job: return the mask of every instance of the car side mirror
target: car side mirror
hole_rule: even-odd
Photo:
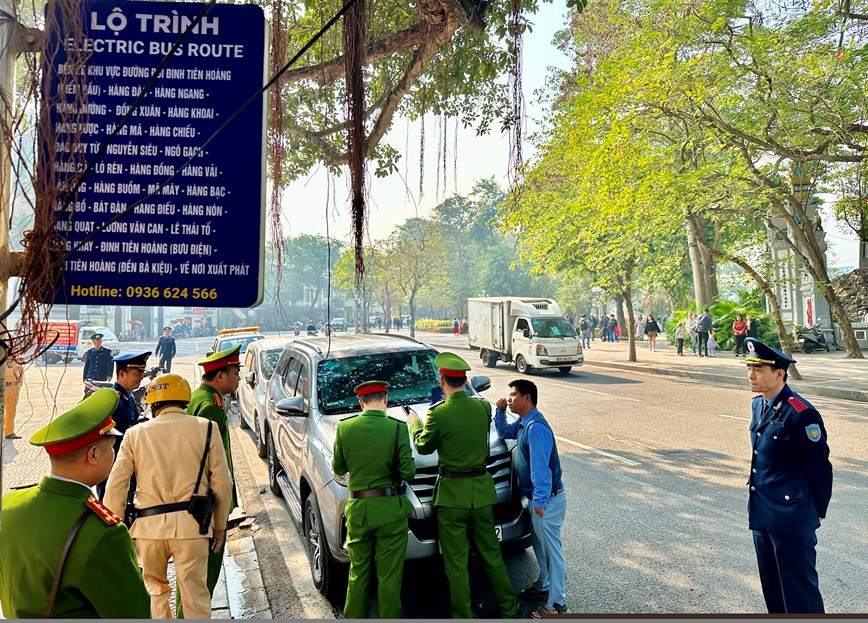
[[[522,334],[523,332],[523,337],[528,338],[530,338],[530,330],[526,328],[524,328]]]
[[[213,349],[209,349],[206,353],[206,357],[211,355],[215,353],[214,352]]]
[[[482,375],[477,375],[470,378],[470,383],[474,390],[478,392],[482,392],[490,389],[491,385],[491,381],[489,377]]]
[[[256,372],[252,370],[245,375],[245,379],[246,381],[252,388],[255,384],[256,378]]]
[[[280,400],[276,404],[276,410],[279,415],[285,417],[293,417],[304,416],[304,402],[302,397],[292,397]]]

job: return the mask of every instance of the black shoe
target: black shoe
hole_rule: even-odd
[[[14,433],[10,433],[12,434],[5,435],[5,439],[9,440],[20,439],[22,437]]]
[[[546,599],[550,591],[538,589],[535,585],[531,585],[518,592],[517,596],[522,599],[531,600]]]

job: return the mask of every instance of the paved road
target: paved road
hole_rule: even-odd
[[[741,389],[625,372],[597,372],[587,368],[566,377],[551,372],[532,376],[540,389],[540,406],[558,435],[570,503],[564,532],[568,571],[568,602],[573,613],[745,613],[764,612],[746,514],[747,427],[750,393]],[[854,402],[817,398],[830,435],[836,484],[828,518],[819,532],[818,558],[821,585],[829,612],[868,612],[868,598],[863,590],[868,564],[868,485],[867,414]],[[300,538],[281,501],[255,487],[266,485],[264,465],[255,455],[248,433],[238,430],[236,437],[247,456],[256,495],[267,510],[256,548],[270,539],[283,555],[259,555],[274,617],[301,612],[308,617],[335,616],[342,604],[329,604],[313,590],[302,552]],[[435,560],[408,563],[405,570],[404,601],[408,618],[449,616],[448,594],[441,563]],[[531,551],[506,556],[514,585],[519,589],[534,579],[537,565]],[[478,369],[473,373],[490,375],[494,388],[485,394],[492,400],[506,393],[506,383],[517,375],[512,368]],[[494,616],[493,606],[474,566],[475,598],[480,616]]]

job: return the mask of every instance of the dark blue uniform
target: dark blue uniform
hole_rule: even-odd
[[[826,432],[821,416],[813,406],[785,386],[768,406],[761,395],[753,399],[750,429],[752,448],[751,472],[748,483],[750,489],[748,506],[749,524],[753,534],[763,592],[769,613],[824,613],[824,607],[818,584],[816,565],[816,530],[820,525],[820,519],[825,517],[831,496],[833,477]]]
[[[83,373],[83,380],[90,380],[105,381],[111,378],[113,370],[113,359],[111,351],[107,348],[103,347],[98,348],[92,347],[86,352]]]
[[[117,391],[119,398],[119,403],[112,417],[115,422],[115,427],[119,432],[123,433],[138,422],[139,411],[131,392],[124,388],[116,382],[113,384],[112,388]]]
[[[159,366],[167,372],[171,372],[171,366],[172,360],[176,353],[176,345],[174,337],[165,335],[160,337],[155,351],[155,355],[160,355]]]

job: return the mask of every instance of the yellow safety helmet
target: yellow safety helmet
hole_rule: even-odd
[[[181,375],[168,373],[158,376],[148,385],[145,396],[145,399],[148,404],[153,404],[161,402],[174,401],[189,403],[191,396],[191,389],[189,383]]]

